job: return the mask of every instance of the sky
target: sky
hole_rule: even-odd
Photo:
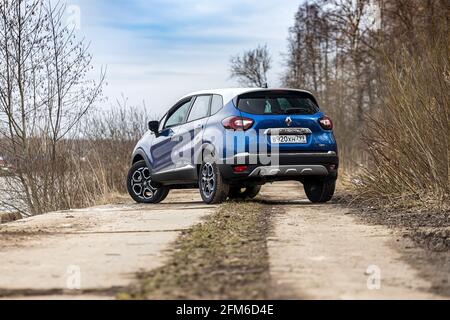
[[[144,101],[147,108],[155,115],[160,115],[177,101],[180,97],[193,91],[238,86],[236,80],[230,78],[229,71],[230,57],[266,43],[272,55],[272,69],[269,75],[269,86],[274,87],[280,85],[280,78],[283,71],[283,55],[287,47],[288,28],[293,24],[295,13],[301,0],[270,1],[266,0],[183,0],[68,0],[68,19],[77,25],[77,33],[90,43],[90,50],[93,55],[94,71],[98,74],[102,66],[107,68],[104,96],[108,99],[103,105],[110,105],[123,96],[127,97],[129,106],[141,106]]]

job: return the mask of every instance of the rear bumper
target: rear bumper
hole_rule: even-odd
[[[231,158],[227,159],[219,167],[222,175],[225,180],[230,183],[261,183],[286,180],[300,180],[313,176],[327,178],[337,178],[337,172],[339,164],[339,159],[335,151],[320,153],[315,152],[303,153],[284,153],[271,156],[274,163],[268,163],[263,159],[259,159],[257,155],[243,154],[239,154]],[[239,165],[244,165],[248,167],[245,171],[237,173],[233,169]]]
[[[264,166],[258,167],[251,172],[249,176],[254,178],[259,177],[284,176],[327,176],[329,173],[327,168],[323,165],[286,165],[282,166]]]

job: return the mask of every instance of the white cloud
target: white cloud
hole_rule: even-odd
[[[74,0],[70,3],[79,5],[81,10],[81,33],[90,41],[96,67],[108,65],[107,84],[104,91],[111,101],[115,101],[122,93],[129,97],[130,104],[140,104],[143,100],[157,113],[161,113],[183,95],[189,92],[202,89],[234,86],[235,82],[229,79],[229,57],[260,44],[267,44],[273,56],[273,69],[270,75],[270,84],[278,85],[282,64],[281,52],[285,51],[288,29],[292,23],[299,1],[240,0],[219,1],[169,0],[135,0],[129,1],[93,0]]]

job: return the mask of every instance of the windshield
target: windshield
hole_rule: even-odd
[[[257,92],[245,94],[239,97],[238,102],[238,107],[241,111],[252,114],[264,115],[265,114],[296,114],[311,115],[316,113],[320,110],[313,96],[307,93],[291,91],[281,92],[276,92],[264,91],[262,92]]]

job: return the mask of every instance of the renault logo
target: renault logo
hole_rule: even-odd
[[[289,127],[292,125],[293,121],[291,118],[292,117],[287,117],[285,121],[286,125]]]

